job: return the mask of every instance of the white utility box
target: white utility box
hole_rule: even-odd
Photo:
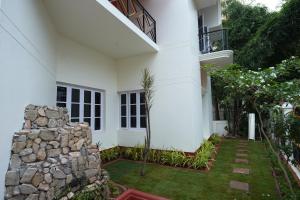
[[[248,120],[248,139],[251,140],[255,140],[255,114],[253,113],[249,113]]]

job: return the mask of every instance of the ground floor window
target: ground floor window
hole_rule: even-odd
[[[79,86],[68,85],[62,84],[57,84],[57,107],[65,107],[69,109],[70,115],[70,122],[86,122],[90,125],[93,130],[103,130],[103,117],[104,111],[103,107],[104,92],[100,90],[87,88]]]
[[[146,119],[145,98],[145,93],[140,91],[138,92],[124,92],[120,93],[120,120],[121,128],[128,128],[137,129],[146,128]]]

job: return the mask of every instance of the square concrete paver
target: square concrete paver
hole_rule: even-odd
[[[240,174],[244,174],[248,175],[250,172],[250,170],[246,168],[234,168],[233,171],[233,173]]]
[[[247,159],[241,159],[237,158],[236,160],[235,158],[235,163],[244,163],[248,164],[249,163]]]
[[[249,192],[249,184],[247,183],[236,181],[230,181],[230,188],[240,190],[247,192]]]
[[[248,154],[244,153],[236,153],[236,156],[239,157],[248,157]]]
[[[248,150],[246,149],[237,149],[237,152],[240,153],[248,153]]]
[[[237,149],[242,149],[247,150],[248,148],[248,146],[237,146]]]

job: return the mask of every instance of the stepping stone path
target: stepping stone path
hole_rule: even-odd
[[[238,145],[236,146],[238,147],[236,155],[235,163],[242,163],[247,164],[249,163],[248,159],[246,159],[248,156],[248,152],[247,148],[248,146],[248,142],[246,141],[240,141]],[[249,184],[247,183],[234,180],[233,180],[231,181],[230,182],[230,188],[243,191],[245,192],[249,192]],[[250,173],[250,169],[246,168],[234,168],[233,171],[234,174],[249,175]]]
[[[248,150],[244,149],[238,149],[237,152],[240,153],[248,153]]]
[[[234,189],[241,190],[247,192],[249,192],[249,184],[247,183],[236,181],[230,181],[230,187]]]
[[[239,157],[248,157],[248,154],[242,153],[237,153],[236,156]]]
[[[236,160],[235,158],[235,163],[243,163],[248,164],[249,163],[247,159],[243,159],[237,158]]]
[[[248,168],[234,168],[233,171],[233,173],[240,174],[244,174],[249,175],[250,171]]]

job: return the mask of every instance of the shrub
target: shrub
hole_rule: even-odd
[[[95,186],[97,187],[83,189],[83,190],[75,194],[75,196],[71,199],[76,200],[103,200],[107,199],[107,195],[106,188],[103,186]]]
[[[189,166],[195,169],[198,169],[206,167],[208,168],[209,156],[210,155],[206,152],[202,150],[198,151],[191,163],[191,166]]]
[[[120,149],[119,147],[115,147],[113,148],[104,150],[100,152],[100,156],[102,161],[105,162],[107,162],[118,159],[120,156]]]
[[[208,164],[210,159],[212,155],[215,150],[214,144],[210,141],[205,140],[201,147],[200,148],[196,153],[196,154],[193,159],[190,163],[190,167],[197,169],[205,167],[209,168]]]
[[[200,148],[196,153],[195,156],[188,156],[182,151],[174,149],[168,150],[161,150],[151,149],[149,153],[148,161],[150,162],[177,167],[187,167],[191,168],[198,169],[206,167],[208,168],[208,164],[214,151],[215,153],[215,148],[214,144],[219,143],[221,139],[220,136],[214,134],[209,141],[206,139]],[[101,158],[103,162],[106,162],[117,159],[121,156],[126,159],[137,161],[142,161],[143,157],[144,145],[137,145],[134,147],[129,147],[123,148],[117,147],[101,151]]]
[[[186,154],[185,156],[184,152],[173,149],[174,150],[168,151],[162,151],[161,156],[161,160],[162,164],[165,164],[177,167],[177,166],[181,166],[182,167],[186,165]]]
[[[201,147],[200,146],[200,150],[211,155],[214,151],[215,153],[215,147],[213,143],[211,141],[205,140]]]
[[[161,161],[161,159],[162,151],[160,150],[151,149],[149,153],[149,158],[148,158],[149,160],[147,161],[155,163],[160,163]]]
[[[221,137],[217,134],[215,133],[211,135],[209,139],[209,141],[210,141],[215,145],[221,142]]]
[[[144,149],[143,145],[135,145],[137,146],[133,147],[126,148],[124,152],[123,153],[123,157],[128,159],[136,161],[143,160],[143,149]]]

